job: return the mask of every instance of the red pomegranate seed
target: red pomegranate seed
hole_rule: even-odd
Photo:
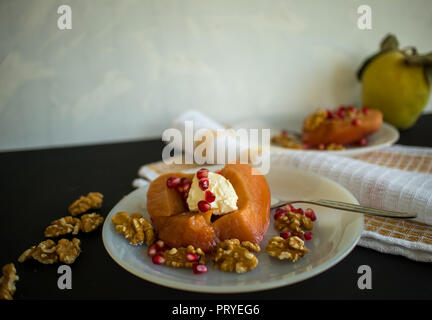
[[[148,250],[148,256],[152,257],[156,255],[158,251],[155,245],[153,245],[149,247]]]
[[[348,106],[347,108],[349,112],[354,113],[356,110],[357,109],[353,106]]]
[[[205,200],[206,201],[209,203],[211,203],[215,201],[216,197],[210,190],[206,190],[204,194]]]
[[[327,109],[326,111],[327,113],[327,117],[328,119],[332,119],[333,118],[333,114],[331,110]]]
[[[198,260],[198,256],[195,254],[191,253],[187,253],[186,258],[186,260],[190,262],[194,262]]]
[[[211,205],[206,201],[203,200],[198,202],[198,209],[202,212],[206,212],[211,209]]]
[[[279,212],[274,215],[274,219],[277,220],[283,216],[285,216],[288,214],[285,212]]]
[[[203,168],[199,170],[198,170],[196,174],[198,179],[207,178],[208,176],[208,174],[209,170],[204,168]]]
[[[295,236],[296,236],[302,240],[305,240],[304,236],[300,234],[296,234]]]
[[[318,149],[321,150],[325,150],[326,148],[325,144],[319,144]]]
[[[369,108],[365,106],[365,107],[362,108],[362,112],[367,115],[369,113],[370,109]]]
[[[353,126],[359,126],[361,122],[360,119],[356,118],[354,119],[353,119],[351,123],[352,123]]]
[[[183,189],[184,194],[185,193],[189,192],[191,186],[191,182],[186,182],[182,185]]]
[[[207,267],[203,264],[194,264],[193,267],[193,273],[196,274],[202,274],[207,272],[208,271]]]
[[[359,145],[362,146],[366,146],[368,143],[366,138],[363,138],[359,141]]]
[[[158,251],[159,250],[160,250],[164,248],[165,246],[165,244],[163,240],[157,240],[155,244],[154,245]]]
[[[181,183],[181,179],[178,177],[171,177],[167,179],[167,187],[171,189],[175,188]]]
[[[214,172],[217,174],[222,174],[221,171],[222,170],[218,170]]]
[[[165,264],[166,260],[162,255],[158,254],[154,256],[153,255],[152,262],[155,264],[160,265]]]
[[[284,239],[290,238],[292,235],[293,234],[289,231],[285,231],[280,233],[280,237],[282,237]]]
[[[304,212],[302,208],[297,208],[299,209],[296,209],[292,212],[299,214],[304,215]]]
[[[310,208],[307,208],[305,212],[305,216],[309,218],[313,221],[317,220],[316,219],[316,216],[314,210]]]
[[[201,190],[205,191],[204,190],[208,189],[209,185],[209,180],[207,178],[203,178],[199,180],[199,186],[201,189]]]
[[[311,240],[312,238],[312,232],[306,232],[304,235],[305,240]]]
[[[305,150],[309,150],[311,147],[311,145],[307,143],[303,144],[303,149]]]

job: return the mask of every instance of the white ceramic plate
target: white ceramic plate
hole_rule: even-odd
[[[378,132],[373,134],[368,137],[368,145],[366,146],[350,147],[344,150],[330,150],[326,151],[312,150],[306,152],[323,152],[331,154],[347,156],[351,156],[369,152],[378,150],[392,145],[398,141],[399,137],[399,133],[397,129],[391,125],[384,122],[381,128]],[[284,148],[277,146],[271,146],[271,151],[305,152],[300,150]],[[280,129],[271,130],[271,135],[276,134],[280,132]]]
[[[313,239],[305,242],[309,252],[302,258],[294,263],[279,260],[269,257],[265,252],[265,247],[271,237],[279,235],[273,225],[273,217],[266,235],[261,245],[262,251],[258,254],[259,264],[257,268],[245,274],[239,274],[223,272],[216,269],[209,263],[209,272],[205,274],[195,275],[191,269],[178,269],[155,265],[147,255],[147,246],[132,246],[119,234],[115,232],[111,219],[116,212],[125,211],[130,213],[139,212],[148,218],[146,210],[146,197],[147,187],[143,187],[134,191],[122,199],[111,211],[105,221],[103,228],[103,241],[106,249],[111,257],[122,267],[133,274],[143,279],[165,286],[185,290],[202,292],[223,293],[248,292],[273,288],[292,284],[314,276],[328,269],[340,261],[354,248],[361,234],[363,223],[363,217],[359,214],[339,211],[322,207],[309,206],[315,210],[317,217],[313,232]],[[266,177],[271,189],[272,197],[282,200],[294,199],[319,198],[345,201],[351,203],[358,203],[351,193],[338,184],[320,176],[293,169],[273,166]]]

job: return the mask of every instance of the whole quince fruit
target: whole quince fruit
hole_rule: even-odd
[[[362,105],[381,110],[385,121],[400,129],[407,129],[413,126],[416,122],[427,103],[430,96],[430,86],[426,72],[430,70],[429,67],[432,61],[432,54],[422,56],[418,55],[416,49],[412,47],[400,50],[396,37],[390,35],[385,38],[381,44],[381,51],[365,61],[358,73],[358,77],[362,82]]]

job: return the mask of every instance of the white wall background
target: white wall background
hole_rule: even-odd
[[[432,50],[432,0],[351,0],[312,1],[266,0],[121,0],[0,0],[0,150],[124,140],[158,136],[174,116],[189,108],[197,109],[225,123],[234,123],[251,116],[274,121],[293,123],[316,108],[360,102],[360,86],[355,77],[355,72],[363,59],[375,51],[384,35],[390,31],[397,35],[402,45],[416,45],[421,52]],[[357,28],[357,7],[365,3],[372,7],[373,30],[363,32]],[[57,27],[57,9],[62,3],[72,6],[73,30],[60,31]]]

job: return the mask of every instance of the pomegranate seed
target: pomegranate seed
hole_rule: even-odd
[[[149,247],[148,250],[148,256],[152,257],[156,255],[158,251],[159,250],[157,250],[155,245],[153,245]]]
[[[206,201],[209,203],[211,203],[215,201],[216,197],[210,190],[206,190],[204,194],[205,200]]]
[[[356,110],[357,109],[353,106],[348,106],[347,108],[350,113],[354,113]]]
[[[328,119],[332,119],[333,118],[333,114],[331,110],[327,109],[326,111],[327,113],[327,117]]]
[[[306,232],[304,235],[305,240],[311,240],[312,238],[312,232]]]
[[[285,216],[288,214],[285,212],[277,212],[276,214],[275,212],[274,219],[277,220],[283,216]]]
[[[191,253],[187,253],[186,258],[186,260],[190,262],[194,262],[198,260],[198,256],[195,254]]]
[[[181,183],[181,179],[178,177],[171,177],[167,179],[167,187],[171,189],[175,188]]]
[[[326,148],[325,144],[319,144],[318,149],[321,150],[325,150]]]
[[[206,201],[203,200],[198,202],[198,209],[202,212],[206,212],[210,210],[211,209],[211,205]]]
[[[284,238],[282,239],[287,239],[291,237],[292,235],[293,234],[289,231],[285,231],[280,233],[280,237]]]
[[[199,180],[199,186],[201,189],[201,190],[205,191],[204,190],[208,189],[209,185],[209,180],[207,178],[203,178]]]
[[[182,185],[183,189],[183,193],[184,191],[185,193],[189,192],[191,186],[191,182],[186,182]]]
[[[370,109],[369,108],[365,106],[365,107],[362,108],[362,112],[367,115],[369,113]]]
[[[304,212],[302,208],[297,208],[299,209],[296,209],[292,212],[299,214],[304,215]]]
[[[200,169],[196,174],[198,179],[207,178],[208,176],[208,174],[209,170],[204,168]]]
[[[316,216],[314,210],[310,208],[307,208],[305,212],[305,216],[309,218],[313,221],[317,220],[316,219]]]
[[[304,236],[300,234],[296,234],[295,236],[296,236],[302,240],[305,240]]]
[[[363,138],[359,141],[359,145],[362,146],[366,146],[368,143],[366,138]]]
[[[218,170],[214,172],[217,174],[222,174],[221,171],[222,170]]]
[[[196,274],[202,274],[207,272],[208,271],[207,267],[203,264],[194,264],[193,267],[193,273]]]
[[[304,144],[303,145],[303,149],[305,150],[309,150],[311,148],[310,144],[306,143]]]
[[[165,246],[165,244],[163,240],[157,240],[155,244],[156,249],[159,250],[163,249]]]
[[[360,119],[356,118],[354,119],[353,119],[351,123],[352,123],[353,126],[359,126],[361,122]]]
[[[160,265],[165,264],[166,260],[162,255],[158,254],[154,256],[153,255],[152,262],[155,264]]]

